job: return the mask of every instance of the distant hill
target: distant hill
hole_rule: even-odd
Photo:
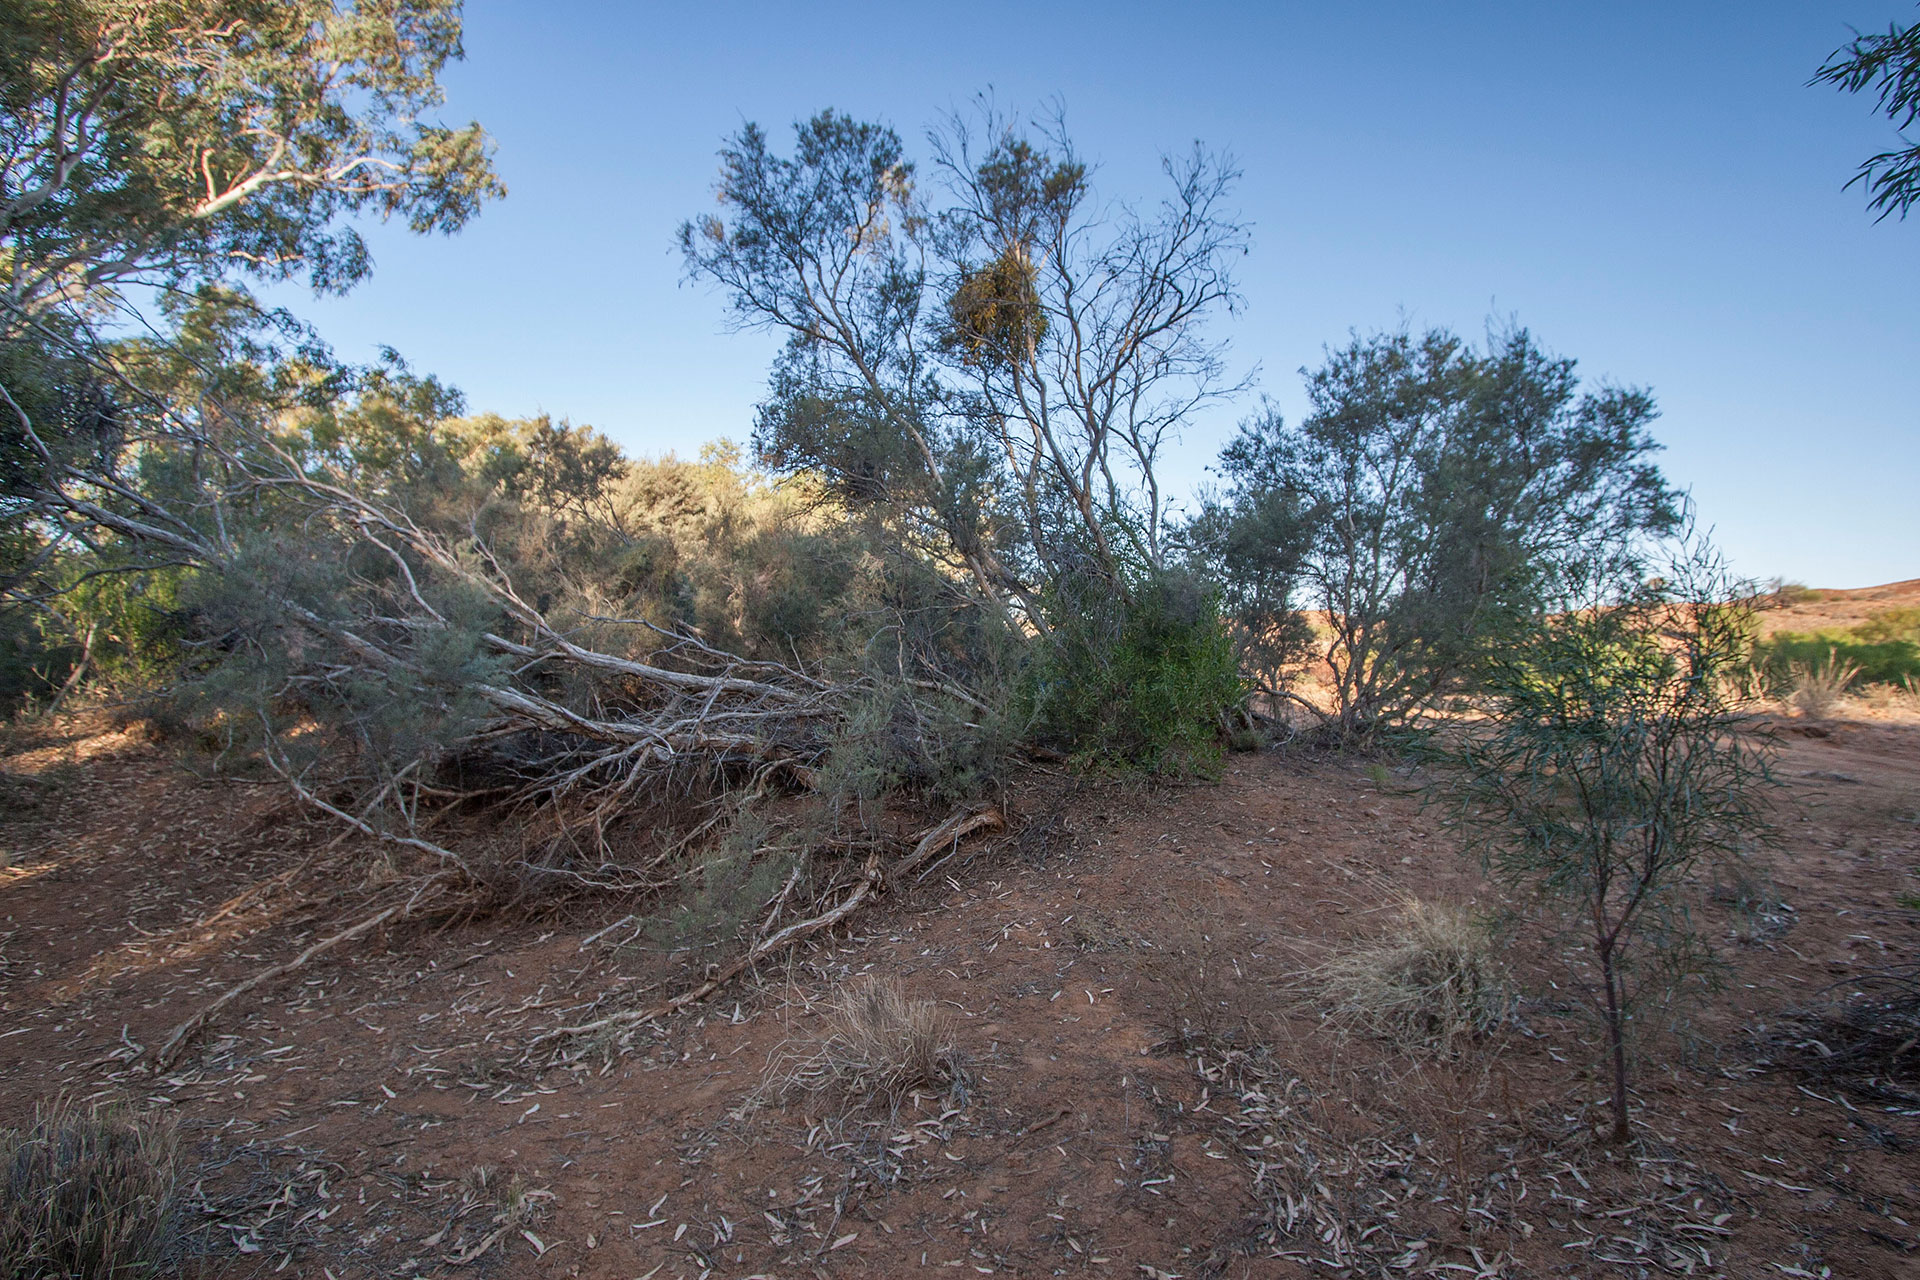
[[[1761,633],[1766,636],[1780,631],[1807,632],[1851,627],[1884,610],[1895,607],[1920,605],[1920,577],[1881,585],[1855,589],[1810,589],[1804,598],[1769,609],[1762,615]]]

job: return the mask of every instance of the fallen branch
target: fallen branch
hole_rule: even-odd
[[[231,987],[212,1002],[175,1027],[151,1058],[157,1071],[167,1069],[192,1037],[226,1006],[254,989],[299,969],[315,958],[368,933],[393,919],[409,916],[425,901],[438,894],[438,886],[429,884],[404,902],[392,905],[348,928],[312,945],[291,960],[272,967]]]
[[[911,852],[883,870],[876,857],[870,857],[851,893],[829,910],[779,929],[754,944],[745,954],[698,985],[653,1007],[616,1013],[585,1024],[552,1029],[535,1038],[526,1049],[529,1058],[542,1046],[560,1040],[631,1028],[660,1019],[711,996],[760,961],[848,918],[869,898],[922,863],[937,850],[952,845],[977,830],[1003,827],[1005,819],[997,807],[974,811],[961,810],[922,835]]]

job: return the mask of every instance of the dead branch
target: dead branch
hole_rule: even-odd
[[[1005,818],[997,807],[978,810],[961,810],[922,835],[912,851],[883,870],[876,854],[869,857],[858,881],[850,893],[832,908],[766,935],[739,958],[696,986],[651,1008],[619,1012],[585,1024],[552,1029],[535,1038],[528,1046],[527,1058],[547,1044],[654,1022],[711,996],[762,960],[849,918],[872,896],[911,871],[938,850],[955,844],[974,831],[1004,827]]]
[[[409,916],[440,893],[443,876],[434,876],[404,902],[393,904],[342,931],[313,944],[292,959],[263,971],[235,985],[174,1028],[151,1058],[156,1071],[167,1069],[192,1037],[211,1019],[229,1004],[256,988],[298,970],[315,958],[376,929],[391,920]]]

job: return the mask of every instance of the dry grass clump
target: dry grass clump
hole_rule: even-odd
[[[1332,1001],[1332,1017],[1388,1038],[1409,1051],[1451,1055],[1467,1040],[1490,1031],[1506,1017],[1512,1002],[1489,932],[1458,905],[1407,898],[1392,926],[1376,936],[1355,941],[1313,973],[1317,984]]]
[[[28,1130],[0,1132],[0,1276],[7,1280],[36,1280],[73,1277],[88,1280],[111,1280],[155,1274],[163,1268],[176,1243],[175,1134],[171,1122],[142,1119],[113,1109],[85,1107],[64,1097],[38,1110]]]
[[[1866,685],[1860,692],[1859,697],[1874,711],[1907,715],[1920,714],[1920,681],[1912,674],[1903,675],[1901,683],[1879,682]]]
[[[1836,651],[1830,650],[1826,661],[1816,666],[1805,663],[1793,663],[1790,669],[1791,684],[1786,700],[1789,707],[1812,719],[1828,719],[1839,707],[1860,671],[1859,665],[1839,659]]]
[[[858,1105],[873,1100],[894,1103],[916,1088],[946,1089],[958,1082],[958,1064],[949,1022],[933,1002],[910,998],[895,979],[865,979],[843,988],[831,998],[828,1030],[808,1050],[780,1055],[771,1078],[780,1093],[835,1093]]]

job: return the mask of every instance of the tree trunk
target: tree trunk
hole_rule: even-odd
[[[1624,1046],[1623,1012],[1612,946],[1603,944],[1599,949],[1606,999],[1606,1018],[1612,1074],[1612,1105],[1615,1122],[1608,1141],[1615,1145],[1624,1144],[1630,1136],[1627,1090],[1627,1070]]]

